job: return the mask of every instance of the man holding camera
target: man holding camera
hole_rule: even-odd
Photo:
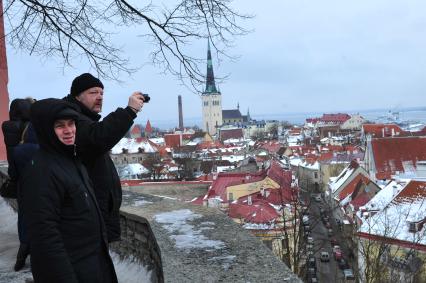
[[[101,117],[99,114],[102,110],[103,98],[103,84],[99,79],[88,73],[84,73],[74,79],[71,86],[70,94],[63,99],[79,107],[79,116],[77,123],[76,149],[88,171],[103,218],[106,226],[108,242],[112,242],[120,240],[121,231],[120,233],[119,211],[122,199],[122,190],[118,174],[109,154],[110,149],[127,133],[138,113],[142,108],[145,100],[148,101],[149,97],[139,92],[134,92],[129,98],[128,104],[126,108],[118,108],[99,121]]]

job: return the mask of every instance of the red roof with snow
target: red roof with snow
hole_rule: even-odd
[[[290,188],[290,187],[292,180],[292,174],[291,170],[285,170],[280,166],[278,162],[273,160],[270,166],[267,171],[267,176],[269,177],[280,185],[280,187],[286,187]]]
[[[264,171],[261,171],[256,173],[219,173],[216,178],[213,182],[211,187],[207,193],[207,198],[220,197],[223,202],[228,202],[226,191],[226,187],[246,183],[251,183],[260,181],[264,179],[266,175]]]
[[[277,189],[269,188],[262,190],[240,198],[237,201],[237,203],[242,204],[246,204],[249,196],[252,198],[252,202],[261,201],[265,201],[272,204],[276,205],[280,205],[293,202],[297,199],[298,189],[294,188],[287,187],[289,188],[279,188]]]
[[[164,137],[165,143],[167,147],[169,147],[174,148],[179,147],[182,145],[181,142],[181,135],[179,134],[165,134]]]
[[[251,205],[245,204],[246,205],[235,203],[231,203],[229,209],[229,217],[234,218],[241,219],[241,218],[245,220],[245,222],[261,224],[264,223],[269,223],[273,221],[280,216],[277,212],[271,205],[266,202],[259,201]]]
[[[392,202],[395,203],[411,202],[412,200],[421,199],[426,199],[426,181],[414,181],[412,180],[404,187],[398,195],[394,198]]]
[[[278,151],[283,145],[277,141],[269,141],[260,146],[260,148],[268,150],[269,153],[277,153]]]
[[[394,124],[363,124],[362,126],[364,134],[366,135],[370,135],[377,138],[382,137],[390,137],[396,135],[396,136],[400,135],[403,131],[398,125]]]
[[[131,134],[132,137],[140,137],[141,135],[141,129],[139,125],[135,125],[131,130],[130,134]]]
[[[370,179],[365,176],[364,175],[359,173],[356,177],[343,188],[338,195],[339,202],[340,201],[344,199],[348,196],[354,193],[355,189],[360,186],[363,184],[361,183],[368,184],[370,181]]]
[[[208,149],[214,149],[225,148],[225,146],[219,141],[204,141],[206,142],[202,142],[198,144],[197,144],[196,148],[197,150]]]
[[[244,137],[242,128],[237,128],[239,129],[230,129],[220,130],[220,140],[222,141],[230,139],[240,139]]]
[[[354,206],[354,210],[357,211],[359,210],[359,207],[363,206],[369,202],[371,199],[373,197],[366,192],[362,192],[353,199],[350,203],[350,204]]]
[[[405,137],[401,138],[388,138],[372,139],[371,144],[376,170],[376,179],[390,179],[397,171],[401,172],[405,172],[403,163],[407,166],[415,168],[417,161],[426,160],[426,137]]]

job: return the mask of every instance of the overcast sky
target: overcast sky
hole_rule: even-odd
[[[310,1],[295,0],[291,1],[283,0],[255,1],[236,0],[234,5],[239,11],[255,15],[254,19],[243,24],[254,32],[237,40],[235,46],[229,53],[239,56],[239,61],[219,63],[213,58],[215,76],[229,75],[228,79],[219,85],[224,109],[234,109],[238,103],[244,115],[249,107],[251,115],[282,114],[293,112],[333,112],[381,108],[392,109],[415,106],[426,106],[425,91],[426,85],[426,0],[405,1],[395,0]],[[175,78],[163,74],[152,66],[146,66],[131,77],[121,77],[122,84],[104,80],[105,90],[104,115],[116,108],[127,104],[127,98],[135,89],[150,93],[152,100],[139,115],[138,122],[145,123],[147,118],[160,125],[165,121],[177,120],[177,95],[183,95],[184,120],[201,117],[201,103],[199,97],[180,85]],[[59,59],[30,57],[8,46],[9,86],[10,98],[32,96],[39,99],[47,97],[62,97],[68,93],[72,79],[76,76],[90,70],[83,64],[75,64],[74,68],[63,69]],[[122,32],[124,48],[131,61],[143,63],[147,60],[142,54],[141,39],[135,39],[134,34]],[[206,56],[206,42],[198,42],[199,50],[200,56]]]

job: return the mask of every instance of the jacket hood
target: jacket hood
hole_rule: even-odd
[[[79,113],[80,112],[94,121],[99,121],[101,117],[102,116],[92,111],[88,108],[82,103],[73,96],[71,95],[67,95],[69,96],[64,97],[64,100],[78,106]]]
[[[47,151],[64,154],[73,154],[75,145],[66,145],[61,142],[56,135],[53,128],[55,120],[68,118],[78,122],[78,117],[77,108],[73,105],[61,99],[56,99],[51,98],[40,100],[34,103],[31,108],[31,112],[30,116],[32,125],[33,126],[37,136],[38,142],[41,148]]]
[[[31,104],[32,104],[29,100],[25,99],[14,99],[11,103],[10,107],[9,116],[10,120],[14,120],[27,121],[30,119],[30,112]]]

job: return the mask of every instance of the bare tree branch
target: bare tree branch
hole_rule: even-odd
[[[194,56],[190,49],[193,44],[201,40],[205,42],[209,39],[215,49],[219,59],[223,57],[233,59],[228,54],[229,48],[233,46],[235,38],[249,32],[239,24],[251,16],[237,13],[232,7],[232,0],[177,0],[172,4],[158,6],[151,3],[139,4],[130,1],[122,0],[99,1],[95,0],[9,0],[4,2],[4,13],[8,21],[8,32],[7,36],[14,47],[41,56],[60,58],[65,65],[71,66],[83,58],[104,78],[118,79],[121,73],[131,74],[138,69],[131,66],[122,49],[113,39],[118,34],[110,32],[110,30],[137,28],[135,39],[142,39],[144,44],[151,44],[150,62],[180,79],[183,84],[198,92],[205,79],[205,75],[201,70],[205,65],[204,53]]]

